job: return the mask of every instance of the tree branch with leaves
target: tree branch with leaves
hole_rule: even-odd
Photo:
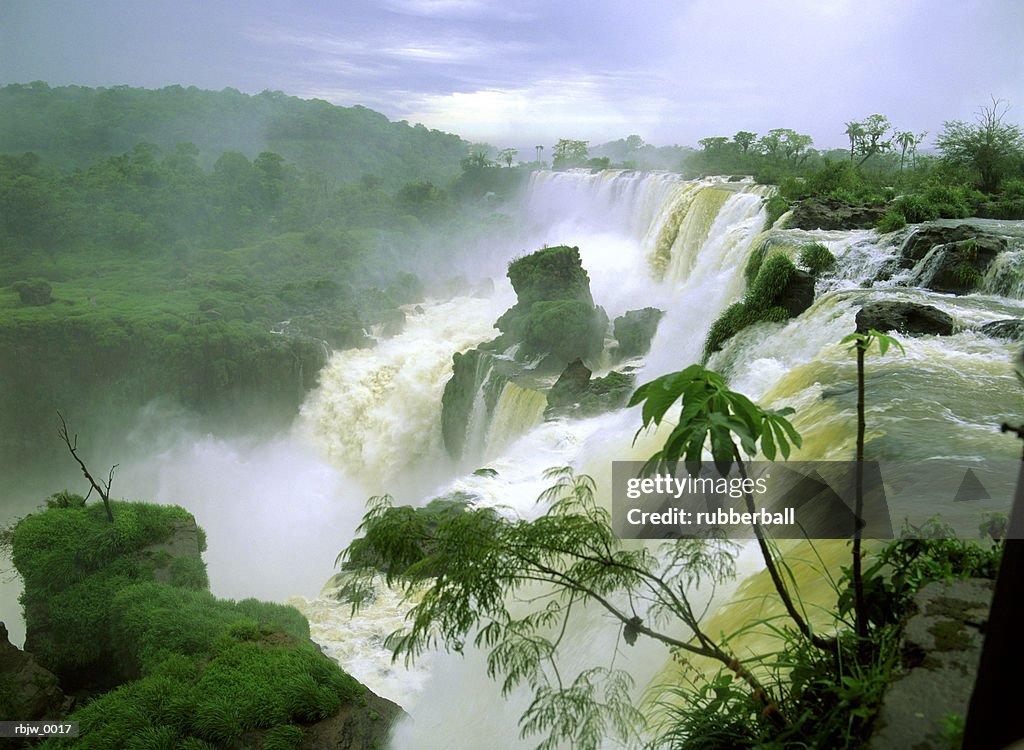
[[[538,499],[551,507],[537,520],[510,519],[490,508],[470,508],[429,521],[410,507],[395,507],[390,496],[373,497],[359,532],[363,534],[338,557],[343,563],[377,561],[353,571],[354,579],[347,588],[356,607],[381,572],[389,585],[398,585],[416,602],[408,614],[408,627],[387,637],[396,658],[414,659],[437,645],[460,652],[467,641],[487,652],[488,676],[499,680],[505,694],[521,684],[533,691],[534,699],[521,721],[522,734],[548,734],[541,747],[554,747],[563,740],[576,748],[596,748],[610,735],[625,740],[636,734],[644,718],[634,707],[632,678],[609,662],[567,679],[558,652],[571,616],[588,605],[617,620],[621,639],[629,646],[644,635],[676,652],[711,659],[729,668],[736,678],[743,680],[774,722],[785,723],[768,689],[738,658],[702,628],[704,612],[693,606],[688,593],[703,584],[714,586],[734,576],[734,543],[681,538],[664,544],[659,551],[643,546],[628,548],[613,534],[609,512],[596,503],[594,480],[560,467],[544,474],[553,483]],[[524,601],[530,605],[527,615],[516,614]]]

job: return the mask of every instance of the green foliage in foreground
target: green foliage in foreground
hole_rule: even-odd
[[[763,247],[756,250],[748,263],[748,289],[743,301],[733,304],[712,324],[704,344],[704,361],[721,348],[726,341],[745,328],[760,322],[783,322],[789,319],[789,312],[779,304],[780,298],[795,271],[796,267],[788,257],[780,253],[765,256],[766,251]]]
[[[171,585],[152,581],[155,564],[168,561],[145,554],[145,547],[166,541],[178,523],[194,521],[181,507],[114,502],[114,523],[108,523],[99,504],[85,505],[81,497],[62,492],[50,499],[44,512],[27,516],[15,525],[9,539],[12,559],[25,581],[24,603],[28,628],[43,632],[45,649],[35,653],[43,664],[91,689],[117,687],[95,698],[68,718],[81,723],[81,736],[74,740],[51,740],[40,747],[53,748],[232,747],[246,731],[269,730],[264,747],[292,748],[302,736],[297,724],[317,721],[334,713],[344,701],[359,700],[365,689],[315,648],[309,638],[308,622],[295,608],[250,599],[238,602],[218,599],[206,590],[205,568],[198,558],[176,558],[169,562]]]
[[[28,628],[49,634],[34,655],[45,667],[59,674],[86,667],[100,659],[109,648],[110,602],[122,587],[153,578],[153,564],[138,554],[145,547],[168,540],[176,522],[193,520],[181,507],[119,502],[114,503],[114,523],[108,523],[101,504],[80,505],[81,497],[66,494],[54,497],[54,506],[44,512],[27,516],[14,527],[10,538],[12,562],[24,579],[24,592],[21,598]],[[205,570],[201,570],[201,579],[192,581],[206,587]]]
[[[701,630],[699,611],[687,601],[687,592],[702,583],[713,585],[732,576],[734,545],[685,539],[664,544],[661,556],[648,549],[627,547],[612,533],[608,512],[595,503],[593,480],[563,468],[546,474],[556,482],[539,499],[550,506],[547,513],[534,521],[511,520],[488,508],[472,508],[442,516],[436,524],[418,523],[412,509],[393,506],[390,496],[375,497],[360,529],[365,535],[346,550],[344,559],[388,559],[385,577],[415,595],[406,630],[390,635],[386,641],[397,657],[414,658],[436,644],[460,652],[468,641],[487,652],[488,675],[500,680],[504,693],[524,684],[536,697],[521,720],[522,733],[546,736],[540,747],[553,748],[561,742],[578,749],[594,748],[610,737],[633,739],[643,717],[637,709],[631,677],[610,661],[578,674],[567,674],[559,650],[564,629],[576,611],[595,607],[617,622],[625,643],[632,644],[641,633],[681,652],[700,654],[729,665],[736,659]],[[371,587],[377,566],[357,570],[352,587]],[[673,623],[684,625],[693,635],[684,640],[675,637]],[[435,576],[424,588],[423,575]]]
[[[317,721],[333,714],[346,701],[359,700],[365,689],[307,642],[300,645],[282,638],[279,631],[237,625],[222,633],[212,654],[202,662],[170,654],[146,676],[103,695],[72,714],[68,720],[80,722],[81,737],[75,740],[53,740],[40,746],[46,748],[72,747],[87,750],[112,750],[141,747],[186,747],[202,741],[214,747],[234,747],[244,732],[269,729],[267,747],[294,748],[303,735],[297,724]]]

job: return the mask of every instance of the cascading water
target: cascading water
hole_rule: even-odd
[[[667,311],[639,373],[640,382],[698,361],[711,322],[744,292],[743,272],[753,249],[765,243],[792,254],[807,241],[821,242],[839,258],[835,274],[820,281],[812,308],[787,323],[758,324],[736,335],[709,363],[729,376],[731,386],[768,406],[793,406],[804,441],[801,459],[850,458],[853,450],[853,357],[839,339],[854,330],[855,311],[879,293],[937,306],[954,317],[960,331],[947,337],[900,338],[908,353],[873,362],[869,383],[872,450],[900,460],[956,456],[1013,457],[1017,447],[998,434],[998,423],[1015,412],[1011,345],[978,333],[980,324],[1004,318],[1024,318],[1016,272],[1021,244],[1011,247],[984,281],[985,293],[957,297],[906,287],[910,275],[890,272],[886,281],[876,281],[898,251],[898,238],[879,238],[872,232],[763,231],[766,188],[749,183],[683,180],[675,175],[614,171],[599,173],[535,173],[518,220],[524,232],[506,245],[507,259],[545,244],[579,245],[595,301],[613,316],[649,304]],[[491,323],[512,299],[507,296],[500,305],[466,298],[432,306],[400,336],[370,351],[336,353],[318,391],[303,408],[303,428],[345,473],[358,475],[370,492],[401,485],[398,502],[419,503],[444,493],[463,492],[480,504],[505,507],[525,517],[536,517],[544,468],[567,464],[596,477],[606,503],[611,461],[647,458],[658,439],[648,434],[631,447],[639,416],[625,409],[589,419],[542,421],[543,393],[506,382],[487,418],[471,430],[480,461],[492,471],[451,476],[456,464],[441,459],[439,434],[440,392],[450,371],[450,356],[492,336]],[[314,634],[359,680],[402,703],[413,717],[396,731],[392,748],[528,747],[535,743],[519,739],[517,722],[530,697],[520,690],[505,698],[487,676],[483,655],[468,647],[464,655],[434,653],[413,672],[391,663],[379,640],[396,625],[396,603],[384,593],[354,626],[347,626],[348,606],[325,599],[295,601],[312,620]],[[603,664],[615,650],[619,630],[596,612],[575,617],[566,637],[568,670]],[[666,663],[665,649],[642,640],[620,658],[642,687],[659,678]],[[727,630],[743,624],[744,608],[733,607],[720,613],[718,625]],[[812,572],[797,570],[802,590],[821,585]],[[757,559],[748,555],[741,569],[756,571]]]

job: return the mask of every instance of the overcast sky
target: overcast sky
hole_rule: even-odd
[[[654,144],[695,145],[699,137],[789,127],[812,135],[818,149],[844,146],[844,122],[883,112],[901,129],[935,134],[948,119],[973,119],[976,109],[995,95],[1012,103],[1009,120],[1024,123],[1024,3],[1020,0],[591,0],[347,0],[306,2],[206,0],[0,0],[0,82],[159,87],[174,84],[212,89],[233,87],[252,94],[267,89],[343,105],[362,104],[390,116],[457,133],[470,140],[527,148],[569,137],[600,143],[635,133]]]

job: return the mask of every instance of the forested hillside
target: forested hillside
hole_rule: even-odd
[[[193,143],[198,149],[197,157],[203,166],[210,166],[226,151],[238,151],[253,159],[262,151],[274,151],[302,169],[313,169],[341,182],[354,182],[367,173],[388,186],[398,186],[412,180],[450,178],[458,173],[460,160],[466,156],[468,144],[459,137],[404,122],[392,123],[383,115],[361,106],[345,108],[319,100],[305,100],[268,90],[254,97],[229,88],[218,92],[174,86],[151,90],[119,86],[95,89],[77,86],[51,87],[42,82],[8,85],[0,88],[0,153],[35,152],[45,164],[62,168],[87,167],[100,158],[128,151],[141,142],[152,143],[165,153],[173,153],[179,143]]]
[[[370,332],[399,330],[405,318],[399,306],[422,299],[424,270],[436,283],[452,273],[448,256],[470,233],[491,231],[478,218],[491,214],[497,194],[510,194],[520,172],[469,158],[469,144],[455,136],[395,122],[362,107],[348,108],[271,93],[256,96],[170,87],[161,90],[58,88],[38,83],[0,88],[0,400],[0,463],[52,458],[54,414],[60,408],[83,430],[162,397],[211,416],[257,408],[260,418],[289,419],[314,381],[326,349],[371,345]]]

